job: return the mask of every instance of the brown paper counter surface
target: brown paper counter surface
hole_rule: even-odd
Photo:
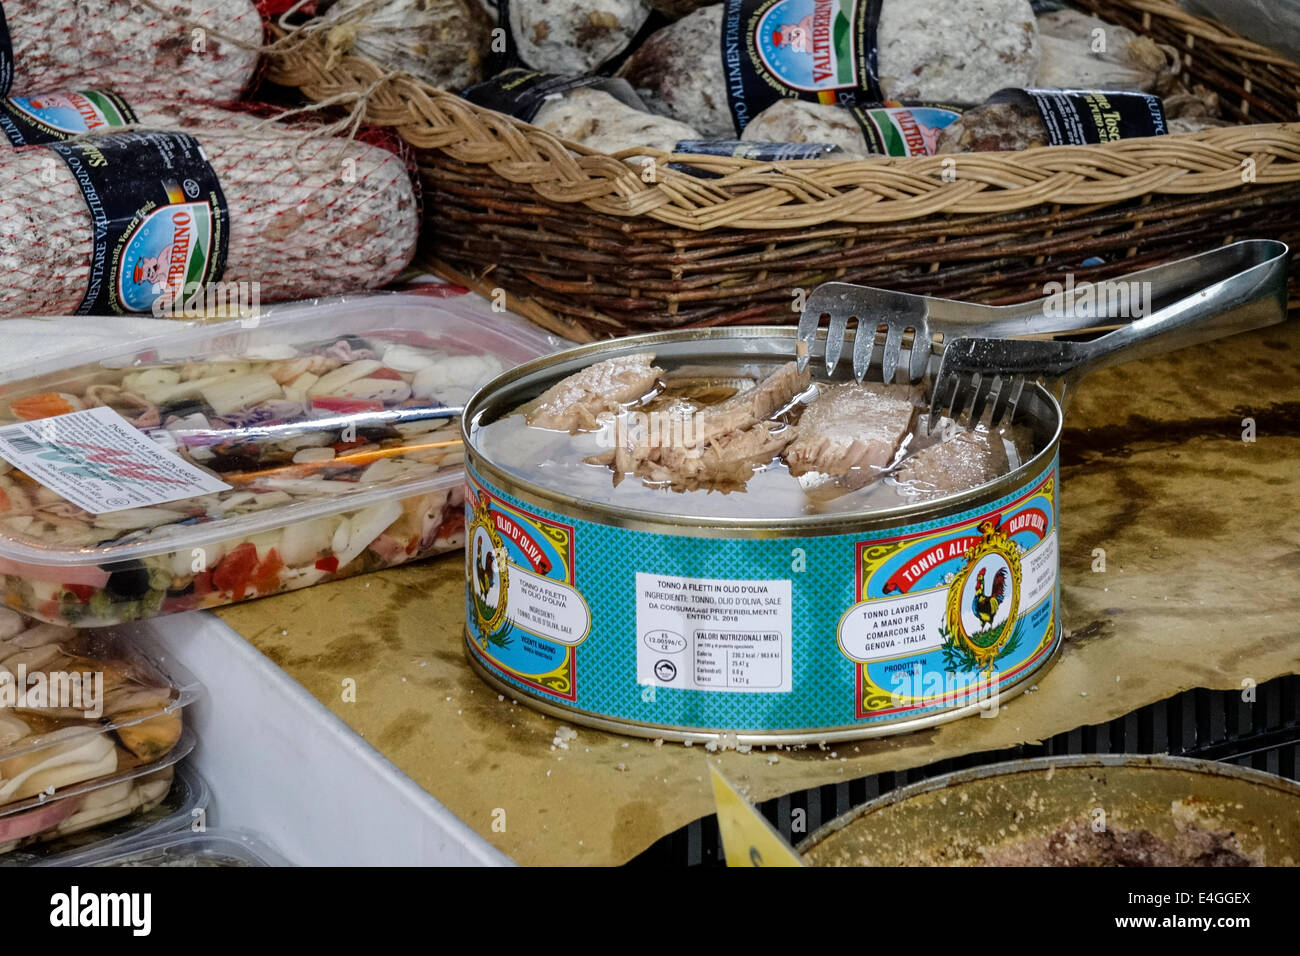
[[[722,754],[723,772],[754,801],[978,751],[1005,748],[1110,719],[1188,688],[1230,689],[1300,670],[1300,321],[1285,325],[1098,374],[1084,383],[1070,411],[1062,445],[1061,554],[1066,645],[1059,660],[1032,691],[1005,703],[996,719],[969,718],[917,733],[819,749]],[[503,699],[473,676],[462,657],[463,559],[450,557],[228,608],[221,616],[393,762],[496,847],[523,864],[618,864],[685,824],[713,811],[705,749],[627,738],[581,728],[566,750],[551,747],[559,722]],[[356,679],[356,703],[341,699],[344,679]],[[1092,570],[1104,550],[1105,572]]]

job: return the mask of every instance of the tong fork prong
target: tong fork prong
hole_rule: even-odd
[[[909,381],[918,382],[924,377],[929,367],[933,339],[929,334],[922,335],[922,331],[918,329],[914,336],[909,355]]]
[[[798,370],[802,372],[808,365],[811,355],[811,346],[816,337],[821,320],[821,312],[807,307],[802,313],[798,323],[796,340],[798,344],[796,357]]]
[[[1001,376],[994,374],[981,375],[972,400],[970,415],[970,421],[972,426],[979,423],[987,405],[990,394],[995,384],[1003,381]]]
[[[838,364],[843,352],[847,331],[849,315],[840,313],[834,313],[830,316],[825,349],[826,375],[831,375]]]
[[[925,297],[830,281],[819,286],[809,294],[799,323],[797,336],[801,351],[810,351],[824,316],[829,318],[824,352],[828,374],[834,371],[843,355],[850,319],[855,321],[853,366],[856,380],[861,382],[875,365],[874,359],[880,328],[885,330],[880,350],[880,366],[884,382],[893,382],[902,363],[903,342],[909,329],[924,348],[918,351],[914,347],[905,369],[911,382],[921,381],[929,367],[930,339],[927,321],[929,305]]]
[[[1011,421],[1014,417],[1015,411],[1026,383],[1024,376],[1001,377],[1001,385],[991,415],[991,427],[995,427],[1004,420]]]
[[[904,332],[904,328],[895,322],[889,322],[887,326],[882,358],[882,367],[883,381],[888,384],[893,382],[896,374],[901,356],[901,349]],[[861,334],[861,321],[859,334]]]
[[[936,423],[945,416],[955,420],[960,417],[974,389],[974,385],[969,374],[953,374],[941,382],[936,382],[936,394],[940,393],[939,384],[944,386],[946,395],[937,408],[932,408],[930,421]]]
[[[873,355],[876,336],[874,328],[869,334],[864,330],[861,319],[855,335],[853,361],[854,379],[859,382],[863,381],[870,367]]]

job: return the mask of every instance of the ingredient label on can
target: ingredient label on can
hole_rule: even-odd
[[[732,580],[689,578],[637,572],[636,576],[637,600],[637,679],[640,684],[706,691],[761,692],[791,692],[792,613],[790,580]]]
[[[124,132],[103,136],[92,143],[62,142],[47,145],[67,163],[84,197],[92,219],[93,248],[89,282],[76,314],[121,314],[151,311],[160,297],[166,305],[193,301],[224,273],[229,235],[229,210],[216,174],[197,141],[185,134],[169,132]]]
[[[722,29],[722,53],[729,104],[736,130],[740,133],[757,114],[784,97],[796,97],[816,103],[850,105],[860,94],[873,103],[882,99],[877,76],[877,30],[882,0],[727,0]]]
[[[130,125],[137,121],[137,116],[126,101],[116,94],[108,91],[86,90],[35,96],[0,99],[0,130],[14,146],[36,145],[62,141],[87,132]]]
[[[195,467],[148,439],[113,409],[103,406],[0,428],[0,456],[39,483],[91,514],[104,514],[185,499],[228,489],[232,486]]]

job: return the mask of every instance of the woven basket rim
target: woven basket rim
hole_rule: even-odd
[[[520,120],[477,105],[406,74],[389,73],[367,59],[331,48],[327,36],[315,33],[284,41],[272,55],[269,76],[274,82],[298,87],[316,101],[343,94],[364,95],[367,123],[392,127],[417,148],[438,150],[462,164],[486,165],[509,182],[528,185],[546,201],[580,204],[597,213],[622,218],[643,217],[693,232],[721,228],[762,231],[841,223],[889,223],[947,214],[1009,213],[1049,203],[1065,205],[1108,205],[1152,194],[1210,194],[1254,183],[1265,185],[1300,181],[1300,122],[1237,125],[1188,133],[1086,146],[1045,146],[1017,152],[985,152],[938,156],[772,162],[635,149],[608,155],[568,142]],[[1185,12],[1172,0],[1122,0],[1132,10],[1173,20],[1191,36],[1293,76],[1300,91],[1300,65],[1207,19]],[[721,174],[719,179],[702,179],[668,167],[679,159]],[[647,179],[624,159],[638,154],[655,158],[654,176]]]

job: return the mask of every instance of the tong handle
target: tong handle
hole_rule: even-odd
[[[930,417],[935,420],[950,406],[954,417],[969,403],[972,420],[978,420],[992,393],[997,395],[994,413],[995,425],[1002,413],[1014,407],[1025,384],[1040,379],[1064,386],[1060,393],[1063,400],[1086,374],[1096,369],[1123,364],[1285,321],[1287,314],[1287,245],[1271,240],[1255,240],[1233,244],[1234,256],[1251,258],[1254,263],[1206,285],[1206,276],[1187,276],[1181,288],[1194,290],[1150,313],[1089,341],[961,337],[946,343],[932,392]]]
[[[1277,281],[1277,270],[1285,268],[1285,260],[1275,258],[1213,283],[1152,313],[1088,342],[1061,343],[1076,361],[1069,377],[1080,376],[1094,370],[1151,357],[1241,332],[1274,324],[1285,319],[1287,312],[1286,285]],[[1275,243],[1284,251],[1286,245]]]

